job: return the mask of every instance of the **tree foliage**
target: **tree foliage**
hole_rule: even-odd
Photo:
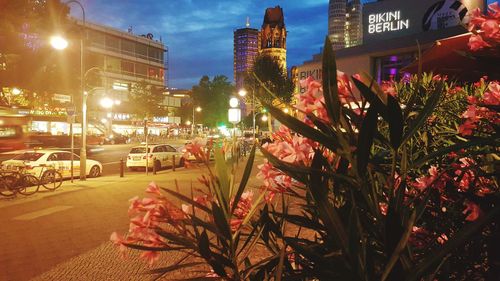
[[[229,106],[228,102],[231,95],[234,91],[234,86],[229,82],[227,77],[223,75],[217,75],[212,80],[207,76],[203,76],[200,80],[199,84],[192,88],[192,99],[194,107],[199,106],[202,108],[202,112],[196,113],[195,120],[201,120],[205,125],[214,126],[222,122],[227,123],[227,110]]]
[[[161,89],[158,89],[142,80],[138,83],[133,84],[130,92],[129,93],[129,108],[140,118],[151,118],[155,116],[167,116],[167,110],[161,105],[164,98]]]
[[[245,77],[245,87],[248,91],[252,90],[256,91],[260,97],[270,103],[275,98],[262,89],[260,82],[254,77],[254,73],[262,83],[272,92],[276,95],[276,97],[287,103],[291,102],[294,89],[293,80],[287,77],[286,69],[282,68],[276,60],[268,56],[261,55],[256,58],[252,71]]]

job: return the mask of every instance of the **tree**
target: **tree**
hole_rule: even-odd
[[[131,90],[129,94],[129,105],[134,113],[140,118],[151,118],[155,116],[166,116],[168,112],[161,104],[162,104],[164,98],[160,89],[158,89],[142,80],[138,83],[133,84]]]
[[[247,90],[259,90],[258,94],[268,102],[271,102],[275,99],[270,94],[264,91],[260,86],[259,81],[255,78],[254,74],[263,82],[266,87],[285,103],[289,103],[291,102],[294,89],[292,79],[288,78],[286,74],[286,70],[280,66],[280,64],[274,59],[268,56],[259,55],[256,59],[251,72],[246,77],[244,85]]]
[[[49,35],[58,27],[66,26],[69,8],[59,0],[20,0],[14,1],[0,0],[0,10],[3,14],[0,18],[0,91],[5,87],[11,87],[15,86],[37,92],[49,90],[54,87],[59,87],[61,79],[60,74],[67,73],[67,69],[57,69],[53,52],[44,42],[48,40]]]
[[[229,106],[228,102],[231,95],[234,91],[234,86],[229,82],[227,77],[223,75],[214,76],[212,82],[208,76],[203,76],[200,80],[199,84],[193,87],[193,92],[192,96],[193,102],[192,107],[200,106],[203,110],[199,113],[197,113],[197,120],[202,120],[205,125],[214,126],[222,122],[227,123],[227,110]]]

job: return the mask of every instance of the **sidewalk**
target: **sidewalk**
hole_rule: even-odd
[[[56,265],[49,270],[31,279],[32,281],[73,280],[79,280],[83,281],[92,280],[155,280],[159,275],[149,274],[149,270],[168,266],[183,257],[182,253],[176,252],[161,253],[160,261],[151,267],[138,257],[144,252],[128,249],[127,258],[122,259],[118,250],[110,241],[104,241],[100,245]],[[181,189],[188,180],[197,178],[201,173],[197,173],[195,169],[180,169],[175,172],[169,171],[161,171],[156,175],[137,174],[127,175],[123,178],[112,176],[93,179],[89,179],[85,182],[77,181],[73,183],[66,182],[55,192],[48,192],[38,193],[32,197],[27,197],[17,200],[0,201],[0,209],[6,207],[67,193],[92,189],[99,189],[103,192],[110,190],[137,188],[144,190],[148,182],[156,179],[161,186],[172,188],[172,184],[175,178],[183,181]],[[194,277],[199,276],[201,272],[195,272],[188,267],[156,280],[168,280]],[[238,167],[238,171],[244,168],[243,160]],[[253,173],[256,174],[256,165],[261,163],[254,163]],[[115,212],[126,213],[126,209],[121,210]],[[251,181],[256,181],[255,177],[251,177]]]

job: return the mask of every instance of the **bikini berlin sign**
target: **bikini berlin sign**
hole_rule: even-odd
[[[409,28],[410,24],[409,19],[402,18],[401,11],[397,10],[398,11],[392,11],[374,14],[370,14],[368,17],[368,31],[370,34],[404,30]]]

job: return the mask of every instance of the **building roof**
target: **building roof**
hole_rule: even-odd
[[[279,27],[283,27],[285,26],[284,21],[284,17],[282,8],[279,5],[273,8],[267,8],[265,14],[263,24],[264,27],[267,23],[268,24],[272,27],[279,26]]]

